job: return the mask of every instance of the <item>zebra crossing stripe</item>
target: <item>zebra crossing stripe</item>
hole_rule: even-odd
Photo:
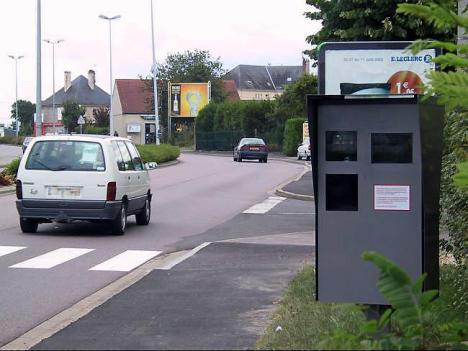
[[[261,203],[255,205],[251,207],[243,212],[245,214],[264,214],[271,210],[273,208],[286,199],[287,198],[281,197],[272,196],[267,199]]]
[[[162,251],[155,251],[133,250],[128,250],[102,263],[95,266],[90,269],[92,271],[115,271],[126,272],[131,270],[141,265],[151,259],[159,255]]]
[[[3,256],[19,251],[24,249],[27,247],[11,246],[0,246],[0,257]]]
[[[19,263],[9,267],[11,268],[19,268],[42,269],[49,269],[95,250],[92,249],[66,248],[59,248],[61,249],[54,250],[42,255],[33,258]]]

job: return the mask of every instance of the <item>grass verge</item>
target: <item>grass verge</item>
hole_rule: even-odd
[[[330,304],[315,302],[315,272],[313,266],[306,266],[292,281],[277,310],[274,314],[272,322],[264,334],[257,342],[256,349],[264,350],[305,349],[318,349],[319,343],[336,329],[345,330],[352,333],[358,331],[358,326],[366,319],[358,306],[351,304]]]
[[[151,162],[162,163],[172,161],[177,159],[180,155],[180,148],[176,146],[165,144],[157,145],[148,144],[144,145],[136,145],[143,161],[146,162]]]
[[[306,266],[294,279],[290,284],[278,307],[273,316],[271,323],[263,336],[256,342],[256,349],[263,350],[292,350],[336,349],[340,346],[330,338],[333,332],[340,330],[356,335],[365,319],[361,306],[350,304],[342,304],[322,303],[315,301],[315,274],[313,266]],[[468,304],[467,297],[468,293],[467,266],[443,265],[441,269],[440,296],[431,307],[431,319],[436,323],[442,323],[456,319],[466,321],[468,317]]]

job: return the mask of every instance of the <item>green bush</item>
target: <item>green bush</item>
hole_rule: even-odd
[[[6,166],[4,171],[7,175],[11,175],[15,177],[16,177],[21,159],[19,158],[12,161]]]
[[[379,291],[391,307],[386,310],[378,320],[371,320],[361,324],[359,333],[351,333],[340,330],[334,331],[329,338],[325,338],[318,347],[325,349],[331,348],[350,349],[399,350],[453,349],[458,350],[467,348],[463,343],[468,337],[468,325],[462,320],[453,319],[444,321],[439,315],[442,311],[435,309],[439,292],[435,290],[423,291],[423,284],[427,274],[423,274],[417,281],[412,281],[408,273],[392,261],[374,252],[364,252],[363,259],[371,262],[379,268],[380,272],[377,284]]]
[[[94,125],[83,125],[83,134],[100,135],[109,135],[109,128],[107,127],[98,127]],[[74,129],[75,134],[76,133],[79,134],[80,132],[80,128],[79,126]]]
[[[303,124],[306,120],[303,118],[293,118],[286,121],[284,132],[283,147],[283,153],[288,156],[296,156],[298,144],[302,142],[303,138]]]
[[[180,148],[178,147],[166,144],[157,145],[151,144],[145,145],[136,145],[143,161],[146,162],[151,162],[162,163],[172,161],[177,159],[180,155]]]
[[[24,138],[23,136],[19,136],[18,138],[15,136],[3,136],[5,137],[0,137],[0,144],[20,145],[22,145],[24,140]]]

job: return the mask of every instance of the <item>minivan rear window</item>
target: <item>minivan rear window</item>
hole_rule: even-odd
[[[101,145],[95,142],[62,140],[37,141],[33,146],[26,163],[25,168],[31,170],[71,171],[106,171],[105,163],[103,151]]]

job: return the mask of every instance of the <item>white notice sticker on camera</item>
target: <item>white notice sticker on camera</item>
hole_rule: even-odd
[[[410,186],[392,185],[374,185],[374,210],[383,210],[406,211],[410,211]]]

